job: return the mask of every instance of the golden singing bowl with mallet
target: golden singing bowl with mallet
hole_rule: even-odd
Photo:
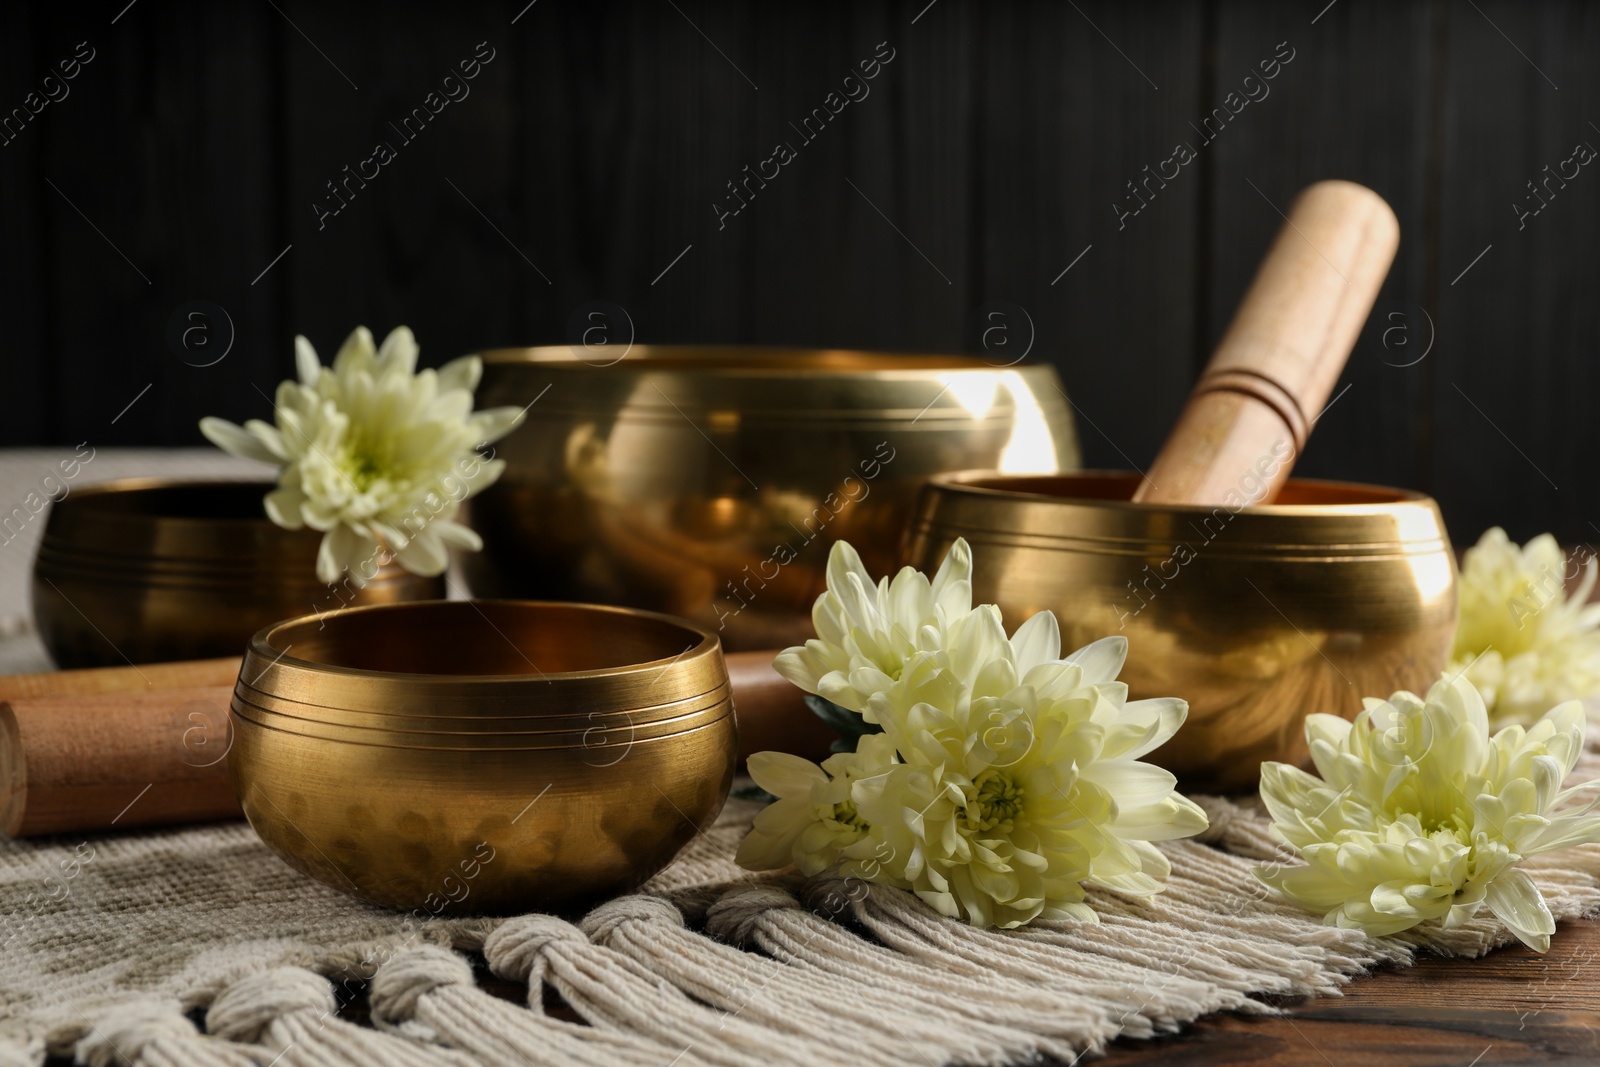
[[[1053,368],[1029,365],[995,366],[974,357],[799,349],[699,346],[615,346],[609,349],[527,348],[486,352],[482,404],[527,406],[527,422],[497,447],[508,465],[499,481],[469,503],[471,523],[484,539],[484,552],[466,561],[469,582],[477,595],[591,601],[670,612],[716,630],[730,650],[779,648],[810,637],[810,607],[823,588],[827,555],[834,540],[849,540],[876,571],[888,570],[918,487],[932,473],[981,467],[1016,473],[1054,473],[1079,466],[1071,412]]]
[[[1174,771],[1189,789],[1253,788],[1262,760],[1304,761],[1303,720],[1314,711],[1354,717],[1365,698],[1428,689],[1446,665],[1456,619],[1456,564],[1438,507],[1425,496],[1396,489],[1289,479],[1290,469],[1328,398],[1398,247],[1398,224],[1377,194],[1347,182],[1322,182],[1300,195],[1166,445],[1148,473],[1043,477],[974,472],[936,478],[923,493],[906,535],[905,561],[930,572],[958,536],[974,547],[973,600],[999,604],[1010,626],[1045,608],[1059,615],[1067,648],[1120,632],[1130,641],[1123,677],[1131,697],[1179,696],[1190,702],[1189,718],[1174,739],[1148,757]]]
[[[128,479],[77,489],[51,506],[33,569],[32,596],[35,628],[59,668],[99,667],[236,655],[258,629],[280,619],[347,606],[432,599],[444,595],[442,580],[410,574],[393,562],[379,568],[363,589],[346,582],[332,588],[316,579],[315,563],[322,534],[311,529],[285,530],[266,517],[262,498],[275,486],[265,482]]]
[[[297,619],[262,630],[251,640],[233,697],[230,769],[245,815],[265,843],[292,866],[334,888],[385,906],[425,915],[570,910],[630,890],[658,871],[715,818],[728,794],[736,762],[737,735],[726,666],[715,634],[673,617],[615,607],[516,601],[439,601],[352,609]]]

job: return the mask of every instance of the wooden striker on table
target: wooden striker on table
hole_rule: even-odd
[[[1211,360],[1192,391],[1179,420],[1133,499],[1146,503],[1228,505],[1269,503],[1284,483],[1325,405],[1372,307],[1399,244],[1399,228],[1394,213],[1377,193],[1347,181],[1322,181],[1303,190],[1294,203]]]

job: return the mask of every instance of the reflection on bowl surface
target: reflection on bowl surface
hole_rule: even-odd
[[[725,664],[716,636],[678,619],[620,608],[514,601],[438,602],[351,609],[282,623],[253,637],[234,695],[231,767],[245,815],[269,847],[294,867],[334,888],[385,906],[428,915],[577,909],[633,888],[664,867],[719,812],[732,782],[737,738]]]
[[[729,347],[633,346],[625,356],[558,347],[487,352],[480,404],[528,406],[528,422],[498,446],[508,468],[498,482],[469,503],[471,519],[486,548],[466,563],[475,593],[622,604],[684,616],[717,631],[731,649],[779,647],[810,636],[810,605],[823,586],[827,549],[838,538],[851,541],[874,572],[892,567],[916,489],[932,473],[982,466],[1018,473],[1072,470],[1079,461],[1070,410],[1051,367],[999,367],[965,356]]]
[[[1190,789],[1253,788],[1261,760],[1304,761],[1303,719],[1315,711],[1354,717],[1364,697],[1386,697],[1400,688],[1423,692],[1439,677],[1447,661],[1456,618],[1455,561],[1440,514],[1431,498],[1401,490],[1310,480],[1291,480],[1272,506],[1239,508],[1132,504],[1137,475],[1087,473],[1052,477],[1006,477],[988,471],[937,477],[921,496],[907,541],[907,561],[926,570],[937,564],[957,536],[966,538],[974,550],[973,600],[999,604],[1010,628],[1043,608],[1057,613],[1068,649],[1119,632],[1129,639],[1128,661],[1122,675],[1132,697],[1179,696],[1190,702],[1189,719],[1176,737],[1148,758],[1175,771]]]
[[[32,592],[36,628],[60,668],[87,667],[239,655],[256,629],[285,618],[355,604],[375,604],[434,598],[443,594],[442,579],[412,575],[393,563],[381,568],[364,588],[326,586],[314,575],[320,532],[283,530],[265,517],[262,500],[272,483],[129,479],[76,489],[52,506],[34,565]]]

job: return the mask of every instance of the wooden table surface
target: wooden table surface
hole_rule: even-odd
[[[1104,1058],[1091,1062],[1108,1067],[1155,1064],[1185,1067],[1218,1065],[1358,1067],[1399,1064],[1480,1067],[1502,1064],[1600,1064],[1600,920],[1560,924],[1549,951],[1542,955],[1520,946],[1502,949],[1474,961],[1423,955],[1413,968],[1387,968],[1350,982],[1343,997],[1277,1002],[1287,1013],[1278,1017],[1210,1016],[1169,1038],[1117,1041]]]

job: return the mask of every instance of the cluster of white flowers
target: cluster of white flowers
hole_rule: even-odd
[[[483,368],[477,356],[458,358],[438,370],[415,371],[419,349],[409,328],[395,328],[377,350],[366,327],[355,328],[339,350],[331,369],[323,367],[307,338],[295,338],[298,379],[279,384],[274,404],[276,425],[253,419],[241,426],[211,416],[200,421],[201,432],[225,452],[281,466],[277,489],[265,497],[265,511],[275,523],[289,529],[308,527],[324,533],[317,562],[317,577],[332,584],[346,574],[358,586],[371,578],[381,552],[393,553],[403,567],[420,575],[437,575],[447,567],[449,546],[476,551],[483,545],[475,532],[454,521],[461,502],[496,481],[505,466],[503,460],[482,458],[475,450],[504,436],[522,422],[523,413],[512,406],[473,413],[473,395]]]
[[[1175,697],[1128,702],[1126,685],[1116,681],[1128,647],[1123,637],[1110,637],[1062,658],[1058,622],[1050,612],[1037,613],[1008,638],[995,605],[971,606],[971,551],[958,539],[932,582],[910,567],[874,585],[851,546],[838,542],[829,560],[827,589],[813,609],[817,638],[779,655],[776,669],[802,688],[848,709],[882,731],[861,736],[854,751],[832,756],[820,766],[790,754],[758,753],[748,761],[751,776],[778,799],[759,814],[737,857],[749,869],[772,869],[793,864],[809,875],[839,863],[842,875],[911,890],[939,912],[981,926],[1017,927],[1038,917],[1096,919],[1084,901],[1086,884],[1144,897],[1160,891],[1170,863],[1151,842],[1190,836],[1208,825],[1202,809],[1175,792],[1172,774],[1138,759],[1171,738],[1185,719],[1188,705]]]
[[[1569,566],[1566,555],[1551,534],[1540,535],[1520,548],[1510,541],[1503,528],[1487,530],[1475,547],[1466,552],[1459,587],[1460,615],[1448,674],[1463,673],[1480,690],[1493,722],[1529,724],[1562,701],[1600,695],[1600,605],[1587,604],[1597,578],[1596,559],[1588,555],[1580,583],[1569,598],[1565,591],[1565,580],[1578,577],[1577,559]]]
[[[1456,675],[1437,682],[1425,700],[1403,691],[1384,701],[1370,699],[1354,723],[1325,713],[1309,716],[1305,725],[1313,761],[1321,778],[1280,762],[1263,764],[1260,793],[1274,819],[1274,832],[1306,861],[1305,866],[1259,868],[1260,880],[1304,907],[1323,913],[1328,922],[1378,935],[1393,934],[1434,918],[1447,928],[1464,923],[1486,905],[1520,940],[1540,951],[1546,950],[1555,923],[1536,886],[1516,864],[1522,858],[1600,839],[1600,815],[1589,814],[1595,802],[1569,810],[1555,810],[1600,780],[1561,790],[1584,745],[1585,715],[1577,701],[1555,707],[1529,729],[1514,724],[1491,736],[1484,702],[1473,685]]]

